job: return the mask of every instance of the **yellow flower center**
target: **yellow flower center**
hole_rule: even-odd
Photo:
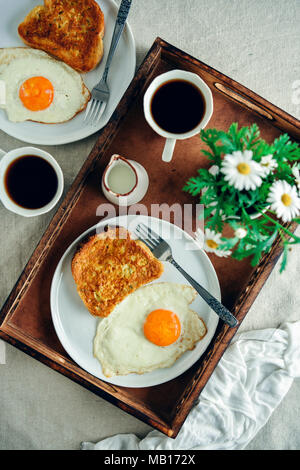
[[[291,205],[292,201],[292,200],[291,196],[285,193],[284,193],[281,198],[282,203],[286,206],[287,206],[287,207]]]
[[[250,165],[244,162],[245,163],[239,163],[237,166],[237,168],[239,172],[240,173],[244,175],[248,175],[251,171]]]
[[[206,242],[209,248],[216,249],[218,248],[218,245],[214,240],[208,239]]]

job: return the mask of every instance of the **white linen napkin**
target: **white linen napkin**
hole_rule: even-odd
[[[149,433],[145,438],[140,440],[133,434],[122,434],[107,438],[96,443],[84,442],[80,445],[82,450],[243,450],[267,421],[288,391],[295,377],[300,377],[300,321],[292,323],[285,323],[278,329],[272,328],[244,332],[235,336],[231,344],[227,349],[201,394],[198,403],[191,411],[177,437],[172,439],[155,430]]]

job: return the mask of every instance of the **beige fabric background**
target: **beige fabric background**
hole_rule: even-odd
[[[157,35],[161,37],[235,79],[293,115],[300,118],[300,101],[292,87],[300,87],[299,39],[300,9],[300,0],[134,0],[129,20],[136,40],[138,66]],[[78,449],[81,441],[95,441],[114,434],[133,432],[142,438],[151,428],[11,346],[6,344],[6,365],[0,365],[0,449]],[[288,270],[282,275],[275,269],[241,326],[240,331],[276,326],[287,320],[292,321],[300,318],[299,305],[300,298],[299,285],[299,247],[291,253]],[[7,212],[0,204],[0,221],[1,233],[0,256],[1,273],[0,290],[0,304],[4,302],[53,215],[53,212],[35,219],[24,219]],[[298,379],[266,425],[249,445],[247,449],[300,449],[300,382]],[[65,189],[67,190],[95,142],[97,136],[93,136],[78,143],[44,148],[52,153],[62,167],[65,177]],[[8,150],[24,144],[0,132],[0,148]]]

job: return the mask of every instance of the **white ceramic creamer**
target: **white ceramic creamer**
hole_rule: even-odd
[[[111,158],[102,176],[102,191],[106,198],[111,202],[120,206],[128,206],[137,203],[142,200],[148,190],[149,182],[148,175],[144,167],[137,162],[132,160],[129,160],[120,155],[114,154]]]

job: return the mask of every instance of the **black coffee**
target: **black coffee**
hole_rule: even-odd
[[[44,159],[40,157],[32,155],[25,155],[14,160],[7,169],[5,175],[5,187],[8,194],[15,204],[27,209],[38,209],[48,204],[56,194],[58,186],[58,179],[55,171],[51,164]]]
[[[185,80],[176,80],[168,81],[160,86],[153,95],[150,107],[153,119],[160,128],[170,133],[179,134],[188,132],[196,128],[201,121],[205,113],[205,100],[200,90],[193,84]]]

